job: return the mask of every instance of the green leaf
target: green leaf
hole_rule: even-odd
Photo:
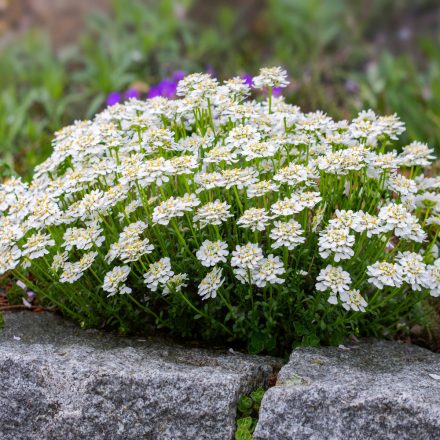
[[[248,347],[250,352],[253,354],[257,354],[263,351],[265,347],[265,343],[266,339],[265,335],[261,332],[257,332],[252,334],[249,345]]]
[[[10,164],[5,161],[0,161],[0,182],[3,178],[10,177],[16,177],[17,175],[13,169]]]
[[[253,421],[252,417],[248,416],[249,417],[244,417],[240,419],[237,420],[237,430],[246,430],[250,431],[252,429]]]
[[[252,440],[252,433],[246,430],[237,429],[235,436],[235,439],[238,440]]]
[[[241,396],[238,403],[238,410],[243,413],[243,414],[248,415],[251,413],[253,405],[253,401],[250,397],[246,396]]]
[[[250,395],[254,402],[259,407],[264,396],[265,392],[264,388],[260,387],[259,388],[252,392],[251,395]]]

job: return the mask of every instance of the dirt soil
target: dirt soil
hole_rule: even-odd
[[[30,28],[36,27],[44,29],[50,34],[52,39],[57,47],[61,47],[67,44],[74,42],[80,34],[83,26],[85,16],[94,10],[98,9],[106,11],[110,10],[111,0],[0,0],[0,45],[16,35]]]

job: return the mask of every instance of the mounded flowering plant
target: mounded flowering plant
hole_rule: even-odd
[[[396,328],[425,296],[440,296],[440,261],[436,244],[440,228],[440,177],[424,177],[422,170],[434,160],[431,149],[418,141],[402,147],[397,141],[405,126],[397,116],[376,116],[371,110],[362,112],[352,121],[335,121],[322,112],[306,113],[273,94],[273,89],[287,86],[287,75],[281,68],[266,68],[253,78],[253,87],[263,91],[261,100],[248,100],[252,89],[239,77],[221,83],[207,74],[192,74],[178,82],[176,101],[158,97],[143,101],[135,99],[109,107],[90,121],[80,121],[55,133],[52,156],[36,168],[32,182],[11,178],[0,187],[0,273],[12,272],[44,301],[51,303],[84,326],[98,326],[128,332],[162,332],[207,342],[246,346],[249,351],[282,354],[296,344],[338,343],[348,335],[376,334]]]

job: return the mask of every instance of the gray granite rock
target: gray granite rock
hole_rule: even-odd
[[[276,386],[268,390],[262,402],[259,421],[254,436],[255,440],[307,439],[312,440],[357,440],[393,439],[406,440],[440,440],[440,355],[418,347],[395,342],[379,341],[365,341],[352,348],[303,348],[293,351],[288,364],[281,369]]]
[[[154,340],[122,339],[95,331],[83,331],[53,315],[19,312],[5,314],[6,326],[0,333],[0,436],[1,440],[54,439],[72,440],[135,439],[198,439],[229,439],[233,437],[237,402],[241,394],[248,392],[265,383],[277,360],[233,353],[192,349]]]

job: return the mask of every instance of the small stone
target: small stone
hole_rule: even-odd
[[[423,327],[421,325],[415,324],[417,325],[413,325],[410,330],[411,335],[419,337],[423,334]]]
[[[259,420],[253,438],[257,440],[317,439],[324,440],[360,439],[377,440],[438,440],[440,436],[440,375],[432,372],[440,372],[440,355],[413,345],[387,341],[361,341],[355,349],[341,349],[337,347],[299,348],[293,352],[288,363],[281,370],[275,387],[269,389],[264,396],[260,410]]]

